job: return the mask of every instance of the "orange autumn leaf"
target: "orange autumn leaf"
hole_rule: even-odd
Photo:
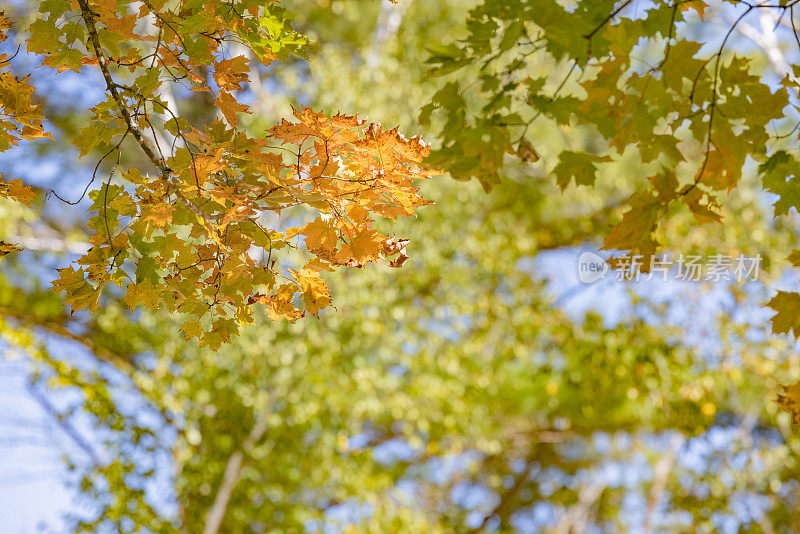
[[[249,107],[238,102],[229,91],[220,91],[219,97],[215,100],[214,105],[219,108],[228,123],[235,129],[238,124],[238,113],[249,113]]]
[[[76,0],[72,3],[47,5],[56,15],[35,20],[27,46],[53,68],[96,71],[105,86],[106,98],[92,108],[88,122],[72,140],[82,156],[108,162],[121,158],[123,145],[139,152],[104,180],[102,187],[87,193],[92,202],[88,228],[92,248],[77,260],[78,270],[65,270],[55,285],[76,308],[96,306],[102,289],[111,283],[124,289],[129,307],[162,308],[183,314],[186,335],[214,348],[232,337],[242,325],[252,322],[253,304],[264,304],[269,317],[294,320],[332,305],[330,292],[319,271],[380,261],[399,266],[406,256],[402,248],[385,246],[390,236],[376,230],[379,219],[393,221],[431,203],[419,195],[419,182],[436,174],[424,162],[430,148],[418,138],[406,138],[395,128],[387,129],[344,112],[331,115],[302,106],[258,136],[247,132],[239,124],[239,114],[251,112],[239,96],[259,58],[265,62],[299,50],[305,40],[268,9],[234,11],[222,0],[180,5],[155,0],[124,11],[112,0]],[[44,135],[34,117],[39,109],[32,105],[32,90],[9,76],[2,77],[0,88],[15,86],[3,103],[20,118],[19,136],[6,139],[7,145]],[[222,117],[207,123],[177,114],[163,94],[172,84],[212,99]],[[294,210],[312,215],[310,223],[282,232],[282,217]],[[16,181],[5,186],[9,194],[29,203],[32,194]],[[228,38],[250,50],[231,58]],[[299,265],[282,252],[299,248]]]

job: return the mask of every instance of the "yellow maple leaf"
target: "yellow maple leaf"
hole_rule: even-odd
[[[242,112],[249,113],[249,107],[240,103],[232,96],[230,92],[224,91],[220,91],[219,96],[215,101],[214,105],[219,108],[225,118],[230,125],[235,128],[238,124],[238,113]]]
[[[787,334],[792,333],[797,337],[800,333],[800,294],[790,292],[778,291],[775,297],[769,301],[766,305],[777,312],[771,319],[773,333],[783,333]]]
[[[240,84],[248,82],[249,76],[249,61],[247,57],[242,55],[229,59],[225,59],[215,62],[214,67],[214,78],[218,86],[222,90],[236,90],[240,89]]]
[[[141,217],[146,220],[150,220],[158,226],[165,226],[171,223],[174,209],[174,205],[151,198],[152,199],[143,200],[141,204]]]
[[[14,244],[5,242],[0,240],[0,256],[4,256],[10,253],[15,252],[23,250]]]
[[[127,289],[127,293],[124,299],[129,308],[133,311],[140,304],[148,308],[154,309],[158,307],[160,300],[160,293],[155,285],[153,285],[150,281],[145,279],[135,284],[128,285]]]
[[[294,230],[291,234],[287,231],[287,236],[300,234],[306,236],[305,244],[309,251],[319,254],[320,252],[329,253],[335,250],[337,245],[338,235],[334,228],[320,217],[314,220],[314,221]]]
[[[655,253],[657,245],[652,236],[658,222],[659,214],[662,208],[661,204],[647,192],[641,192],[632,196],[628,201],[630,209],[624,214],[621,222],[613,228],[611,234],[606,238],[602,248],[606,250],[636,251],[646,255]]]
[[[6,197],[20,202],[30,207],[31,203],[35,199],[36,194],[30,186],[26,186],[20,179],[15,179],[10,181],[5,181],[0,184],[0,196]]]
[[[777,401],[781,408],[792,415],[792,422],[795,424],[800,424],[800,382],[782,386],[783,390],[783,393],[778,395]]]
[[[318,272],[312,269],[303,268],[300,272],[292,270],[292,272],[296,278],[301,289],[306,310],[314,316],[318,316],[320,310],[330,306],[332,302],[330,293],[326,282],[320,277]]]
[[[102,287],[102,285],[96,288],[86,280],[86,273],[83,268],[76,270],[72,267],[66,267],[58,270],[60,278],[52,282],[54,289],[65,292],[65,300],[66,304],[71,305],[73,312],[84,308],[88,308],[92,311],[96,310],[99,304],[99,298]]]
[[[351,238],[350,243],[342,248],[337,257],[339,264],[359,266],[371,261],[375,261],[380,256],[385,238],[375,231],[369,228],[362,228]]]
[[[192,319],[184,323],[180,330],[183,331],[187,340],[194,338],[200,338],[203,333],[203,329],[200,321],[196,319]]]

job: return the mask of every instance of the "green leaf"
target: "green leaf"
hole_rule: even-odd
[[[525,28],[524,22],[520,20],[516,20],[509,24],[505,30],[502,38],[498,46],[499,51],[503,52],[511,49],[515,45],[522,34]]]
[[[765,305],[777,312],[771,319],[773,333],[778,333],[793,334],[796,338],[800,333],[800,294],[791,292],[778,291],[775,297]]]
[[[610,156],[601,156],[593,155],[583,152],[564,151],[559,156],[559,162],[554,169],[553,173],[556,177],[556,182],[562,190],[567,188],[573,180],[578,187],[582,185],[589,186],[594,185],[596,179],[597,169],[597,164],[611,161]]]

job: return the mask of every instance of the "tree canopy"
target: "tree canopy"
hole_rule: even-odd
[[[798,222],[800,11],[796,1],[682,0],[504,0],[462,1],[47,0],[1,4],[0,133],[3,175],[0,190],[0,328],[8,353],[21,348],[30,367],[29,389],[70,445],[66,463],[86,508],[69,516],[66,527],[76,532],[376,532],[797,531],[800,527],[798,474],[800,374],[794,337],[800,330]],[[652,278],[661,254],[761,258],[751,283],[671,285],[666,299],[648,293],[633,279]],[[578,250],[603,251],[619,283],[557,291]],[[595,288],[600,310],[574,312],[575,295]],[[49,181],[40,174],[54,160],[61,170]],[[626,311],[611,318],[615,301]]]

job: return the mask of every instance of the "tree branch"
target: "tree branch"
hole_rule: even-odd
[[[503,515],[508,513],[517,495],[528,481],[529,476],[534,463],[536,447],[532,447],[525,459],[525,469],[515,477],[514,481],[509,489],[500,495],[499,503],[487,514],[478,526],[468,531],[471,534],[475,534],[484,530],[487,526],[489,521],[494,517],[503,517]]]
[[[683,444],[685,439],[681,434],[677,433],[671,438],[668,449],[655,465],[653,483],[649,494],[643,529],[646,534],[652,531],[652,519],[661,500],[665,491],[668,478],[676,459],[677,452]]]
[[[120,94],[109,69],[108,64],[99,39],[94,14],[89,5],[88,0],[77,0],[87,29],[94,53],[96,57],[108,90],[118,107],[127,127],[146,156],[157,169],[161,172],[162,176],[166,176],[172,171],[162,159],[158,157],[148,144],[143,134],[133,119],[127,107]]]
[[[230,457],[226,465],[223,479],[212,506],[207,513],[205,526],[202,534],[217,534],[220,528],[234,488],[240,477],[245,454],[250,452],[255,444],[264,434],[267,428],[266,417],[257,420],[247,439],[242,444]]]
[[[98,454],[90,443],[73,427],[63,418],[61,414],[45,395],[34,387],[33,383],[28,383],[27,388],[31,396],[40,406],[55,422],[74,443],[87,455],[94,465],[94,467],[99,468],[105,465]]]

